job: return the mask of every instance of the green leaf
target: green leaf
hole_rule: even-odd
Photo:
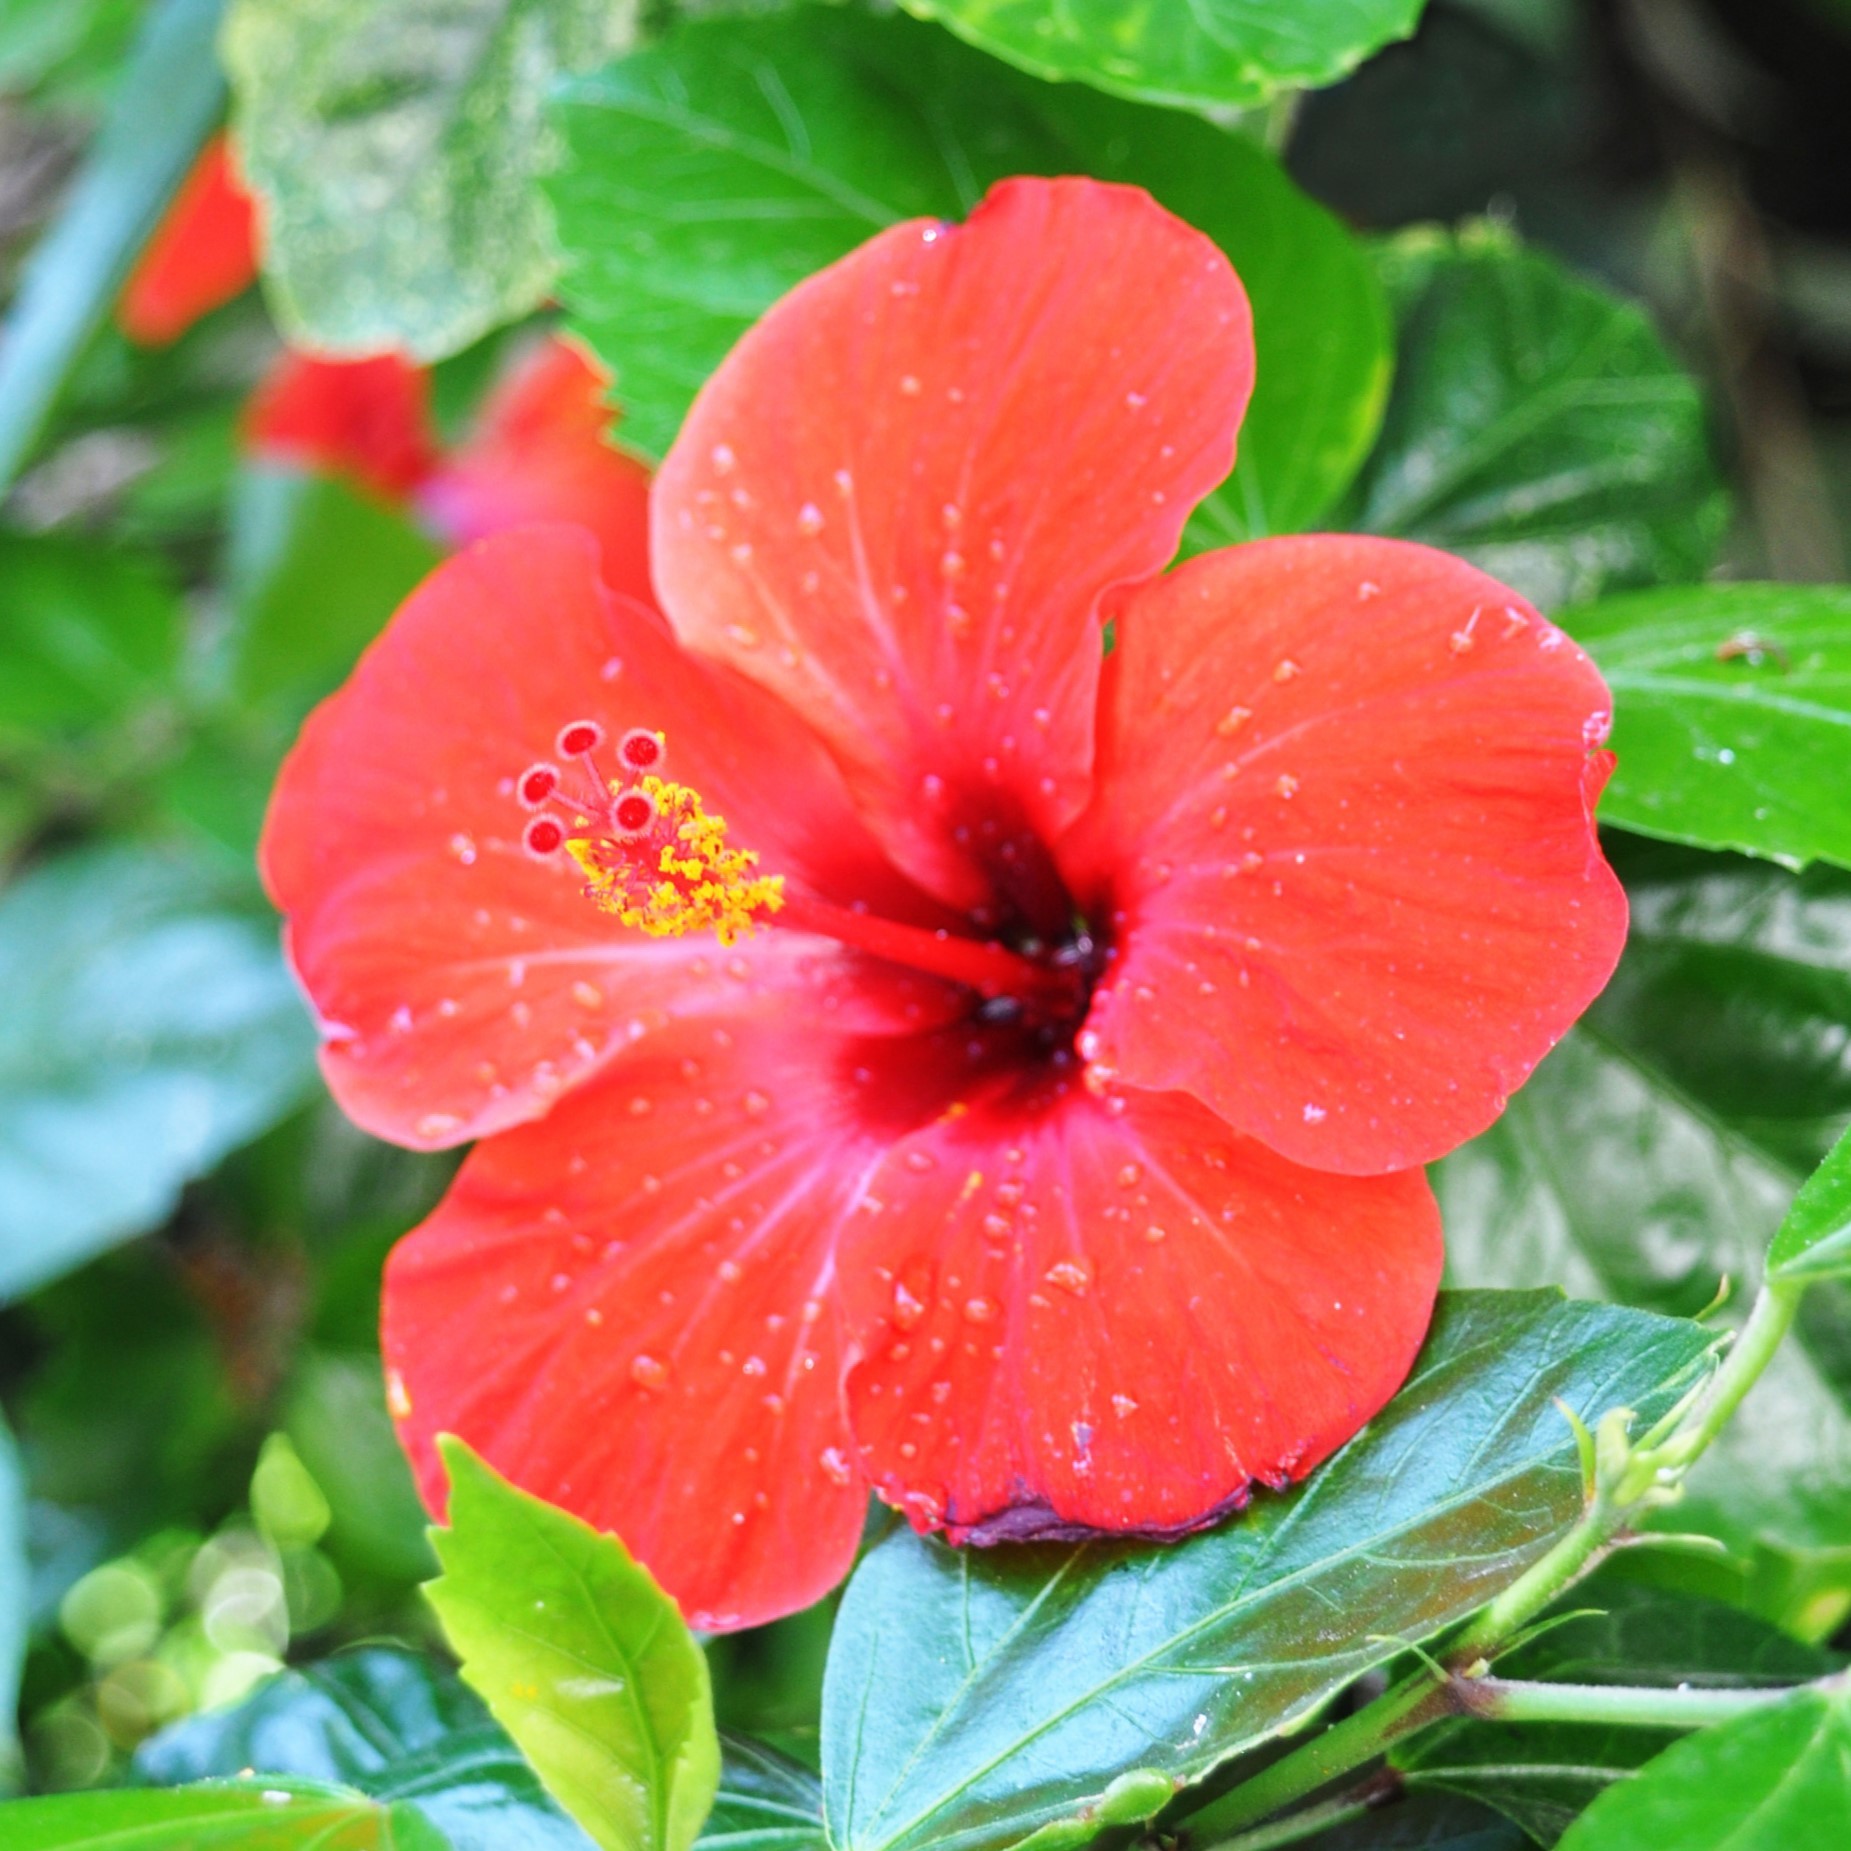
[[[164,1220],[182,1185],[281,1117],[303,1094],[313,1075],[313,1034],[277,951],[273,926],[227,905],[210,873],[185,855],[152,848],[114,847],[74,852],[42,864],[0,897],[0,1302],[33,1289],[112,1244]]]
[[[1799,867],[1818,857],[1851,866],[1851,790],[1841,772],[1851,757],[1851,589],[1756,584],[1695,586],[1616,597],[1564,615],[1564,626],[1593,653],[1615,695],[1616,772],[1602,799],[1601,818],[1653,836],[1716,849],[1737,849]]]
[[[223,0],[163,0],[149,9],[132,61],[60,219],[31,255],[0,339],[0,492],[7,488],[29,456],[71,368],[106,315],[138,251],[188,167],[219,110],[223,86],[211,48]]]
[[[0,1795],[16,1785],[20,1769],[15,1727],[21,1670],[28,1642],[29,1602],[29,1570],[26,1547],[26,1498],[24,1477],[19,1456],[4,1416],[0,1414]]]
[[[586,69],[620,51],[633,39],[634,0],[233,0],[220,45],[236,91],[235,116],[244,171],[265,205],[266,273],[274,310],[289,337],[310,346],[355,354],[396,346],[423,360],[441,357],[535,306],[548,293],[556,262],[545,207],[534,182],[555,154],[540,108],[550,83],[562,72]]]
[[[1642,1847],[1674,1847],[1680,1851],[1838,1851],[1851,1810],[1851,1688],[1841,1678],[1833,1689],[1803,1693],[1781,1704],[1702,1731],[1669,1748],[1637,1777],[1606,1792],[1561,1840],[1562,1851],[1638,1851]]]
[[[1827,1674],[1837,1665],[1831,1656],[1801,1644],[1754,1616],[1712,1601],[1627,1582],[1609,1571],[1572,1591],[1568,1603],[1578,1612],[1498,1664],[1500,1677],[1585,1684],[1721,1688],[1792,1685]],[[1391,1762],[1416,1786],[1453,1792],[1491,1804],[1543,1845],[1551,1845],[1596,1796],[1646,1763],[1677,1738],[1671,1731],[1582,1724],[1508,1724],[1451,1719],[1408,1738],[1391,1753]]]
[[[513,1743],[451,1671],[400,1647],[373,1646],[277,1674],[235,1707],[190,1718],[165,1730],[138,1750],[133,1767],[140,1778],[165,1787],[248,1771],[342,1785],[384,1802],[404,1801],[440,1833],[451,1851],[589,1851],[585,1836],[547,1795]]]
[[[1823,866],[1794,877],[1769,866],[1635,844],[1623,859],[1633,909],[1629,946],[1610,988],[1515,1097],[1496,1126],[1435,1167],[1453,1281],[1476,1286],[1553,1280],[1569,1290],[1687,1314],[1702,1308],[1725,1273],[1735,1282],[1735,1312],[1748,1302],[1771,1240],[1804,1176],[1851,1111],[1851,879]],[[1796,1331],[1693,1475],[1687,1498],[1668,1518],[1677,1528],[1704,1528],[1747,1556],[1763,1536],[1790,1549],[1834,1550],[1851,1534],[1851,1291],[1824,1279],[1809,1294]]]
[[[1580,1513],[1581,1485],[1574,1440],[1556,1398],[1592,1422],[1610,1407],[1662,1408],[1706,1353],[1708,1338],[1695,1326],[1537,1293],[1468,1294],[1445,1299],[1409,1383],[1367,1429],[1306,1481],[1283,1495],[1260,1494],[1243,1515],[1176,1544],[956,1550],[898,1531],[864,1557],[842,1602],[824,1690],[823,1771],[832,1839],[840,1851],[988,1851],[1047,1828],[1046,1845],[1084,1842],[1101,1825],[1150,1817],[1178,1784],[1304,1721],[1356,1676],[1474,1611],[1532,1562]]]
[[[1082,0],[1054,8],[1040,0],[901,0],[912,13],[937,21],[971,42],[1043,79],[1074,79],[1138,100],[1186,107],[1247,106],[1264,101],[1284,87],[1319,88],[1346,74],[1377,48],[1412,34],[1426,0],[1317,0],[1314,5],[1283,6],[1272,0]]]
[[[758,1742],[733,1734],[721,1733],[722,1767],[719,1788],[711,1813],[696,1843],[700,1851],[828,1851],[820,1783],[809,1771]]]
[[[1851,1131],[1847,1131],[1798,1193],[1770,1248],[1767,1267],[1771,1277],[1789,1279],[1851,1278]]]
[[[5,1813],[7,1851],[447,1851],[443,1840],[409,1806],[377,1804],[363,1795],[306,1782],[275,1779],[227,1781],[167,1791],[104,1791],[11,1802]]]
[[[0,535],[0,745],[19,735],[84,733],[120,720],[130,709],[171,691],[183,623],[179,599],[154,570],[139,561],[88,543]]]
[[[1695,384],[1675,365],[1641,311],[1583,282],[1501,232],[1481,225],[1454,238],[1425,229],[1404,235],[1383,249],[1384,272],[1401,322],[1396,380],[1378,445],[1359,486],[1355,525],[1421,541],[1464,555],[1547,609],[1631,584],[1699,578],[1713,562],[1726,510],[1705,440],[1703,408]]]
[[[1350,480],[1373,438],[1386,392],[1390,343],[1386,312],[1366,251],[1252,142],[1189,116],[1125,104],[1079,88],[1049,89],[908,20],[809,8],[770,19],[684,24],[657,45],[570,87],[559,115],[568,157],[550,184],[569,267],[562,287],[580,330],[617,373],[626,440],[655,455],[667,448],[695,391],[754,318],[791,287],[892,222],[915,215],[963,217],[993,181],[1012,173],[1074,173],[1139,184],[1217,241],[1239,269],[1254,306],[1259,377],[1234,476],[1203,517],[1199,544],[1312,525]]]
[[[335,687],[409,592],[439,561],[442,553],[404,515],[334,477],[272,467],[252,467],[241,474],[235,495],[227,573],[233,609],[231,684],[236,696],[253,704],[276,701],[297,712]]]
[[[688,1851],[717,1792],[719,1755],[706,1662],[672,1602],[617,1541],[507,1484],[453,1437],[439,1442],[450,1477],[449,1528],[433,1534],[444,1576],[426,1589],[469,1682],[521,1748],[548,1789],[604,1851]]]

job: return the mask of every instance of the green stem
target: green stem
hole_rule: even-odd
[[[1685,1730],[1727,1721],[1748,1712],[1781,1702],[1792,1696],[1794,1687],[1726,1688],[1594,1686],[1481,1678],[1459,1682],[1458,1693],[1472,1716],[1485,1720],[1512,1722],[1570,1722]]]
[[[1762,1286],[1749,1317],[1708,1388],[1671,1437],[1655,1450],[1661,1465],[1683,1467],[1696,1459],[1713,1441],[1757,1381],[1792,1326],[1805,1291],[1804,1280],[1769,1280]]]
[[[1804,1288],[1799,1281],[1765,1282],[1745,1326],[1707,1386],[1673,1419],[1669,1435],[1632,1448],[1625,1443],[1625,1415],[1612,1413],[1602,1419],[1599,1438],[1583,1457],[1594,1468],[1583,1511],[1572,1527],[1468,1624],[1447,1650],[1445,1668],[1423,1667],[1344,1720],[1293,1750],[1195,1815],[1187,1827],[1193,1843],[1214,1844],[1253,1827],[1383,1754],[1394,1742],[1449,1714],[1478,1714],[1473,1687],[1484,1684],[1482,1673],[1538,1616],[1607,1554],[1629,1520],[1675,1496],[1684,1474],[1721,1429],[1764,1370],[1792,1323]],[[1647,1693],[1657,1701],[1676,1696],[1740,1700],[1744,1693]]]

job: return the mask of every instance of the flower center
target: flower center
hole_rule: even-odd
[[[575,762],[580,776],[570,781],[553,762],[535,763],[518,780],[517,796],[533,812],[522,837],[529,852],[546,859],[564,850],[584,874],[588,899],[624,925],[658,938],[711,929],[724,947],[753,931],[754,915],[774,913],[784,904],[783,876],[757,874],[758,855],[728,843],[725,818],[707,813],[698,791],[659,775],[667,752],[662,735],[638,727],[625,734],[616,748],[622,776],[606,777],[597,758],[605,736],[595,721],[576,721],[560,730],[556,743],[560,758]]]
[[[528,852],[543,860],[566,854],[584,875],[587,899],[623,925],[662,938],[710,929],[725,947],[772,923],[835,940],[868,955],[967,985],[982,999],[980,1015],[996,1021],[1075,1021],[1093,975],[1068,949],[1047,953],[1038,943],[1018,950],[1000,941],[916,926],[788,891],[784,875],[759,873],[757,852],[730,844],[725,818],[708,812],[698,791],[662,776],[668,749],[663,734],[639,727],[622,735],[615,752],[621,775],[607,776],[599,760],[606,736],[597,722],[581,719],[562,728],[555,741],[558,757],[574,766],[571,775],[551,760],[532,764],[516,782],[515,795],[532,814],[522,836]]]

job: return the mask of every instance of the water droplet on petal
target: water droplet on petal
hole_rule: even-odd
[[[630,1377],[636,1385],[648,1391],[659,1392],[666,1386],[669,1372],[665,1364],[646,1354],[639,1353],[630,1363]]]

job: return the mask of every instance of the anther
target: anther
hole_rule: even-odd
[[[645,728],[632,728],[623,735],[618,750],[620,759],[629,770],[638,773],[659,770],[665,758],[665,743],[662,736]]]
[[[654,822],[658,813],[656,801],[647,792],[635,787],[618,797],[611,812],[615,827],[622,836],[634,838],[646,832]]]
[[[562,847],[566,839],[566,830],[558,820],[550,816],[536,816],[529,820],[523,833],[523,843],[529,853],[543,859],[552,856]]]
[[[520,802],[529,809],[539,809],[554,793],[560,785],[560,774],[557,768],[547,763],[537,763],[522,774],[517,786]]]
[[[580,720],[563,727],[557,736],[556,747],[561,756],[572,757],[582,756],[596,749],[602,743],[604,736],[603,729],[593,720]]]

